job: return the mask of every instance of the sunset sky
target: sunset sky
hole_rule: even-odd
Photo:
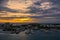
[[[13,22],[26,23],[60,23],[60,0],[0,0],[0,22]]]

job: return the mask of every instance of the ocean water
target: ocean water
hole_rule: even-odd
[[[60,40],[60,30],[50,29],[52,30],[32,30],[30,34],[26,34],[27,30],[23,31],[18,34],[10,34],[10,32],[6,31],[1,31],[0,29],[0,40]]]

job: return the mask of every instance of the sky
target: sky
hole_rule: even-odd
[[[60,0],[0,0],[0,22],[13,22],[26,23],[60,23]]]

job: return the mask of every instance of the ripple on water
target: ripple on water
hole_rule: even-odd
[[[24,33],[28,30],[23,31],[18,34],[9,34],[6,32],[7,33],[1,32],[0,33],[0,40],[46,40],[44,39],[49,40],[56,40],[60,39],[60,31],[57,30],[57,32],[54,28],[54,31],[52,28],[50,31],[49,29],[46,33],[44,30],[32,30],[32,32],[33,33],[29,34]]]

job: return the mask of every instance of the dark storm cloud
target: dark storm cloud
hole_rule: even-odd
[[[51,14],[53,15],[49,15],[37,16],[29,16],[32,18],[41,18],[39,19],[44,18],[51,18],[55,19],[53,18],[60,19],[60,14]]]
[[[60,5],[60,0],[49,0],[55,4]]]
[[[29,9],[28,13],[37,13],[42,11],[44,11],[39,8],[33,7],[29,7],[30,11]]]
[[[52,6],[55,6],[47,10],[43,10],[40,8],[36,6],[40,6],[42,2],[44,2],[45,2],[47,1],[44,1],[40,2],[42,1],[38,1],[36,2],[31,6],[27,8],[30,9],[29,12],[30,13],[36,14],[39,13],[41,14],[41,12],[43,16],[31,16],[31,18],[46,18],[44,17],[48,18],[59,19],[60,19],[60,7],[59,3],[60,5],[60,0],[50,0],[48,1],[47,2],[51,2],[53,3]]]
[[[44,9],[40,8],[42,2],[43,3],[45,1],[43,0],[41,3],[41,1],[34,2],[32,5],[27,8],[27,9],[31,9],[27,12],[31,13],[35,13],[42,12],[44,13],[46,10],[47,9],[42,10]],[[51,7],[51,8],[52,9],[54,7]],[[45,5],[41,6],[44,7],[44,6]],[[48,6],[50,5],[49,3]],[[53,6],[54,4],[51,5]],[[50,9],[50,8],[46,8],[49,9]],[[48,0],[46,0],[46,1],[47,1]],[[47,4],[46,5],[47,7]]]
[[[44,11],[45,10],[43,10],[38,7],[35,6],[39,6],[41,2],[42,1],[37,1],[32,4],[32,5],[27,8],[27,9],[31,9],[27,12],[30,13],[36,13]]]
[[[36,1],[38,2],[34,2],[35,5],[40,5],[41,1]]]
[[[9,0],[0,0],[0,7],[5,6]]]
[[[5,3],[6,2],[10,0],[0,0],[0,4]]]

